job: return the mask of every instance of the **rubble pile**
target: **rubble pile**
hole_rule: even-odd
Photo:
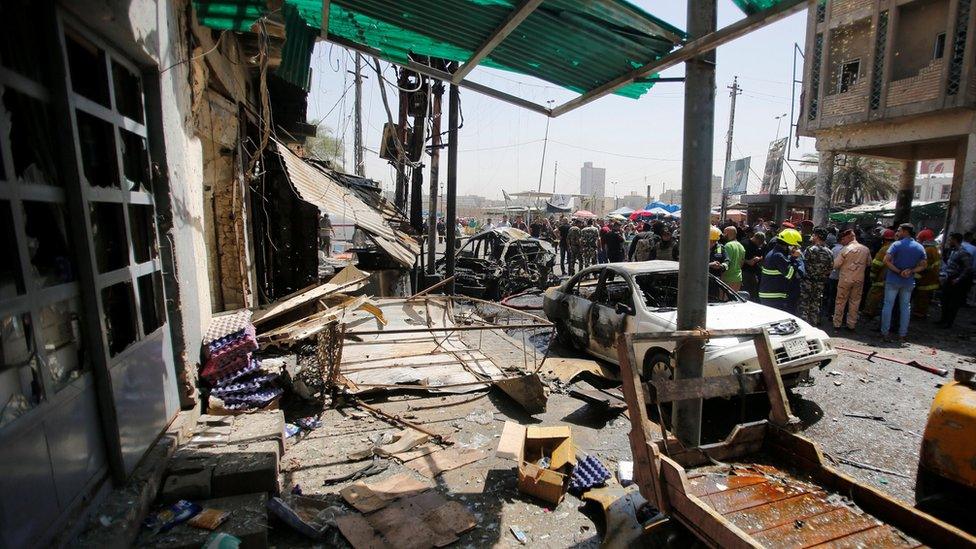
[[[263,367],[253,353],[258,349],[255,327],[251,322],[251,311],[244,310],[214,318],[203,343],[205,359],[199,376],[209,387],[211,413],[229,412],[234,413],[264,408],[283,394],[283,389],[278,385],[279,373]]]

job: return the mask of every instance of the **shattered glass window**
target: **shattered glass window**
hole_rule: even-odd
[[[118,163],[113,126],[109,123],[79,110],[76,110],[79,139],[79,146],[81,150],[84,175],[89,185],[96,187],[119,187]]]
[[[14,169],[17,178],[22,181],[41,184],[60,184],[57,170],[48,108],[47,104],[6,87],[3,92],[3,106],[10,121],[9,140]]]
[[[110,93],[108,83],[105,52],[95,44],[69,29],[65,33],[65,42],[69,72],[71,79],[72,88],[74,92],[105,107],[110,108]]]
[[[129,205],[129,215],[133,244],[134,255],[136,263],[143,263],[157,257],[158,251],[155,234],[154,215],[153,207],[148,205],[134,205]]]
[[[136,315],[132,284],[128,282],[122,282],[103,289],[101,293],[105,316],[106,333],[110,355],[114,356],[121,352],[137,339]]]
[[[44,398],[42,384],[37,368],[36,352],[32,339],[31,319],[29,314],[23,313],[0,318],[0,357],[2,361],[0,370],[0,427],[8,424],[38,405]]]
[[[121,114],[139,123],[143,123],[143,92],[140,78],[126,67],[112,59],[113,82],[116,106],[116,110]]]
[[[0,255],[3,259],[0,263],[0,300],[17,296],[25,292],[24,281],[20,268],[19,253],[14,228],[10,203],[6,201],[0,201]]]
[[[139,135],[120,128],[119,133],[122,142],[123,164],[124,178],[126,182],[125,189],[133,191],[146,191],[151,190],[151,186],[149,166],[149,159],[146,140]]]
[[[58,203],[24,201],[23,205],[25,217],[25,232],[32,277],[43,287],[52,286],[76,280],[76,271],[72,252],[69,245],[68,232],[64,207]]]
[[[140,310],[143,326],[144,335],[148,335],[154,331],[162,325],[165,319],[165,311],[164,311],[162,282],[160,272],[156,271],[139,277],[137,282],[140,296]]]
[[[92,231],[95,249],[96,262],[99,273],[106,273],[129,265],[129,252],[122,204],[103,202],[92,202],[90,208]]]
[[[80,376],[87,367],[81,360],[81,341],[78,297],[41,308],[39,315],[40,343],[43,350],[43,362],[54,383],[54,390],[58,391]]]

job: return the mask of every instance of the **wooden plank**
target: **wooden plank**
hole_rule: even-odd
[[[677,401],[689,399],[704,399],[737,395],[744,391],[747,395],[766,389],[759,372],[748,374],[743,374],[741,384],[738,376],[734,375],[720,376],[691,379],[669,380],[656,380],[644,385],[647,395],[647,402],[651,404]]]
[[[765,421],[737,425],[725,441],[702,446],[698,448],[686,449],[677,446],[669,439],[670,457],[685,467],[693,467],[708,464],[715,460],[721,461],[732,458],[737,458],[755,453],[762,449],[769,424]]]
[[[651,442],[651,428],[646,409],[641,383],[637,369],[633,366],[636,362],[631,336],[622,333],[617,340],[617,350],[623,391],[631,423],[631,430],[628,434],[634,462],[634,478],[641,494],[647,501],[654,503],[663,511],[667,511],[668,507],[661,486],[659,466],[660,456],[656,445]]]
[[[689,493],[698,497],[706,496],[712,494],[728,490],[740,488],[754,484],[766,482],[766,477],[759,475],[736,475],[714,474],[707,474],[688,479]]]
[[[333,280],[292,294],[266,307],[253,311],[252,324],[258,326],[276,317],[321,298],[345,290],[354,290],[371,275],[360,270],[353,266],[349,266],[337,273]]]
[[[667,485],[667,497],[672,506],[674,517],[697,536],[711,546],[729,549],[762,548],[762,546],[746,533],[726,519],[698,498]]]
[[[764,505],[754,507],[731,513],[725,515],[726,519],[751,534],[761,531],[774,528],[800,520],[804,520],[815,515],[833,510],[835,506],[828,503],[824,500],[825,493],[819,492],[817,493],[806,493],[780,500]]]
[[[732,337],[747,337],[765,333],[763,329],[759,328],[738,328],[736,329],[702,330],[680,330],[668,332],[651,332],[631,334],[628,335],[633,342],[660,341],[668,341],[682,339],[694,339],[705,340],[717,338]]]
[[[764,546],[773,547],[806,547],[825,542],[878,526],[881,523],[869,515],[859,515],[846,508],[840,508],[811,517],[804,521],[796,521],[768,530],[755,534],[754,538]]]
[[[758,359],[771,405],[770,418],[774,424],[784,426],[797,423],[797,419],[792,416],[780,373],[775,364],[774,356],[768,335],[764,330],[754,338]]]
[[[725,514],[766,504],[807,493],[809,491],[804,487],[772,481],[768,481],[721,492],[707,496],[703,499],[713,506],[716,511],[724,515]]]
[[[902,548],[907,549],[921,546],[919,542],[907,536],[888,525],[882,525],[855,533],[814,546],[814,549],[857,549],[868,548],[875,549],[888,548],[897,549]]]

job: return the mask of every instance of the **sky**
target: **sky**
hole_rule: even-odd
[[[648,184],[654,197],[664,189],[680,189],[681,171],[684,83],[657,83],[647,94],[636,100],[610,95],[549,121],[549,139],[545,142],[547,117],[463,88],[460,92],[463,126],[459,131],[458,193],[502,199],[502,191],[536,190],[540,186],[545,192],[578,193],[583,162],[606,168],[607,195],[622,196],[635,192],[643,195]],[[806,25],[806,10],[740,38],[717,49],[714,149],[714,174],[723,174],[730,106],[729,86],[737,75],[742,92],[737,98],[732,159],[751,155],[750,193],[758,191],[769,142],[789,133],[794,42],[803,47]],[[352,171],[353,122],[352,55],[340,46],[318,41],[312,56],[312,85],[308,100],[308,120],[321,120],[346,140],[345,165]],[[375,71],[364,69],[363,112],[366,175],[382,183],[385,190],[393,190],[396,172],[377,153],[386,112],[382,104]],[[561,103],[578,95],[541,80],[511,72],[478,67],[467,78],[544,105],[549,99]],[[679,28],[686,28],[686,2],[639,0],[632,2]],[[718,0],[718,23],[719,29],[745,16],[730,0]],[[797,159],[814,151],[814,140],[801,137],[799,149],[791,139],[790,158]],[[796,183],[790,168],[784,166],[784,181],[791,191]],[[396,89],[387,83],[392,112],[396,118]],[[661,76],[682,76],[685,68],[681,65],[664,71]],[[392,67],[382,61],[386,81],[396,82]],[[815,166],[789,162],[794,171],[815,171]],[[440,174],[441,190],[446,178],[446,149]],[[797,78],[802,74],[802,56],[798,54]],[[445,93],[443,118],[446,131],[447,102]],[[430,172],[425,169],[425,187]]]

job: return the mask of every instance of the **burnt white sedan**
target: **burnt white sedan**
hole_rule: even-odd
[[[678,263],[670,260],[595,265],[583,270],[560,285],[545,290],[544,312],[555,325],[560,342],[618,365],[616,338],[620,333],[648,333],[676,331]],[[794,385],[816,367],[824,367],[837,358],[837,354],[827,333],[786,312],[749,301],[710,274],[706,329],[712,330],[757,327],[763,327],[769,335],[776,361],[786,385]],[[704,377],[760,371],[756,351],[751,339],[729,337],[709,340],[705,348]],[[673,379],[672,342],[635,342],[635,352],[644,379]]]

